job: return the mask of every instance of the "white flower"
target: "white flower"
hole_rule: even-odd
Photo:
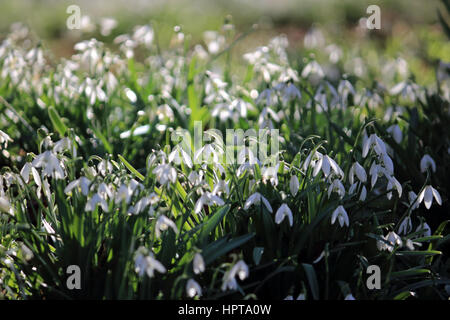
[[[301,94],[300,90],[291,82],[287,83],[283,83],[276,88],[281,91],[282,97],[282,98],[285,103],[296,99],[301,100],[302,95]]]
[[[344,300],[356,300],[352,294],[347,294]]]
[[[209,163],[217,163],[219,162],[219,158],[223,152],[217,148],[215,148],[213,144],[205,144],[205,145],[196,151],[194,155],[194,159],[195,163],[201,163],[201,161],[205,161]]]
[[[183,148],[179,145],[177,145],[171,153],[170,153],[168,158],[169,162],[175,162],[175,164],[179,165],[183,160],[183,163],[187,165],[190,169],[193,166],[191,158],[187,152],[183,150]]]
[[[364,159],[368,154],[370,148],[373,148],[377,155],[386,154],[386,146],[384,142],[375,134],[371,134],[369,138],[365,137],[364,136],[363,144],[362,155]]]
[[[424,202],[425,206],[428,210],[430,208],[432,204],[433,198],[434,197],[436,201],[439,205],[442,205],[442,200],[440,195],[438,191],[430,185],[427,185],[419,195],[418,197],[418,201],[419,205],[423,200]]]
[[[103,84],[103,80],[100,79],[99,81],[94,80],[88,77],[82,85],[80,86],[79,91],[80,93],[84,92],[86,96],[89,100],[90,106],[94,105],[97,100],[101,101],[103,102],[107,100],[107,98],[106,94],[103,90],[102,88]]]
[[[176,170],[171,166],[168,164],[159,164],[153,171],[154,175],[155,174],[158,181],[161,185],[166,185],[170,182],[175,183],[177,176]]]
[[[394,188],[397,190],[399,197],[400,198],[402,194],[402,187],[398,180],[395,177],[386,175],[388,182],[387,186],[387,190],[391,190]],[[392,194],[390,191],[387,195],[387,198],[390,200],[392,196]]]
[[[10,213],[11,207],[9,200],[6,197],[2,196],[0,198],[0,211],[2,211],[6,213]]]
[[[0,145],[3,144],[5,149],[7,148],[8,144],[8,142],[12,142],[13,141],[9,136],[9,135],[4,132],[0,130]]]
[[[321,66],[315,61],[311,61],[306,65],[302,71],[301,75],[303,78],[307,78],[310,75],[316,75],[321,78],[325,75],[323,70]]]
[[[60,140],[56,142],[53,148],[53,152],[56,153],[61,153],[65,151],[66,150],[70,150],[70,149],[72,146],[71,140],[69,138],[65,137]],[[74,151],[77,149],[73,148],[73,152]]]
[[[91,181],[87,178],[83,176],[78,179],[73,181],[68,184],[64,190],[64,191],[66,194],[70,194],[74,188],[80,189],[82,194],[85,196],[87,196],[89,192],[89,189]]]
[[[105,199],[98,193],[96,193],[90,198],[86,204],[85,209],[87,211],[94,211],[97,205],[98,203],[103,210],[103,211],[108,212],[109,212],[109,208],[107,203]]]
[[[289,221],[289,225],[292,226],[293,224],[293,217],[292,212],[288,206],[284,202],[277,211],[275,217],[275,221],[277,224],[281,224],[281,223],[287,215]]]
[[[361,201],[365,201],[365,200],[367,196],[367,190],[365,186],[363,186],[361,190],[361,193],[359,199]]]
[[[436,165],[434,160],[427,154],[425,154],[422,158],[420,162],[420,166],[421,172],[425,173],[430,166],[432,170],[434,172],[436,172]]]
[[[45,151],[45,152],[39,155],[33,160],[32,165],[33,167],[38,168],[42,167],[43,168],[42,172],[43,176],[50,176],[56,179],[63,179],[65,175],[64,171],[60,163],[59,159],[55,156],[53,152],[49,151]]]
[[[164,215],[161,215],[158,219],[156,223],[155,230],[156,237],[158,237],[158,239],[161,235],[161,231],[165,231],[166,230],[170,227],[175,232],[173,233],[178,233],[178,230],[175,223]]]
[[[396,246],[401,247],[402,247],[403,243],[400,236],[395,233],[395,232],[391,231],[385,236],[381,236],[381,238],[385,240],[377,240],[377,246],[378,250],[382,251],[387,250],[390,252],[392,252]]]
[[[201,254],[200,253],[196,253],[194,256],[193,263],[193,270],[195,274],[199,274],[205,271],[205,263],[203,258]]]
[[[186,284],[186,292],[188,296],[188,297],[192,298],[196,296],[200,297],[202,295],[202,291],[200,285],[193,279],[189,279]]]
[[[365,183],[367,180],[367,175],[365,169],[357,162],[355,162],[351,167],[349,173],[349,180],[350,184],[354,185],[354,177],[356,173],[356,176],[360,182]]]
[[[421,247],[422,245],[421,243],[415,242],[410,239],[407,239],[405,245],[406,248],[412,251],[416,250],[415,249],[414,245],[415,246]]]
[[[223,279],[222,290],[223,291],[224,291],[228,288],[229,290],[233,290],[237,289],[237,282],[235,278],[237,274],[240,280],[243,280],[248,277],[249,273],[249,271],[248,267],[244,261],[243,260],[239,260],[230,270],[226,272]]]
[[[408,216],[404,218],[400,225],[398,229],[398,233],[400,234],[404,233],[403,234],[407,235],[412,229],[412,222],[410,217]]]
[[[318,174],[321,169],[325,177],[327,177],[331,174],[331,168],[333,171],[337,176],[344,177],[344,173],[337,163],[331,158],[327,155],[323,155],[319,152],[315,152],[314,157],[309,156],[307,158],[305,161],[305,165],[309,162],[313,167],[314,165],[313,176],[315,176]],[[314,158],[315,157],[319,160],[315,161],[314,162]]]
[[[416,232],[422,232],[417,236],[427,237],[431,236],[431,229],[427,223],[425,222],[417,227]]]
[[[25,183],[27,183],[29,182],[30,172],[32,173],[33,178],[37,185],[40,185],[40,177],[38,172],[32,165],[32,163],[28,162],[23,166],[23,167],[20,173]]]
[[[113,167],[110,161],[104,159],[98,163],[97,168],[100,173],[104,176],[106,176],[107,173],[111,173],[113,171]]]
[[[248,210],[250,207],[250,206],[254,204],[257,205],[262,201],[268,211],[271,213],[273,212],[272,208],[270,204],[267,199],[258,192],[255,192],[255,193],[250,196],[249,196],[244,205],[244,210]]]
[[[135,271],[140,275],[138,276],[143,276],[145,272],[149,278],[150,276],[150,278],[154,277],[154,272],[155,270],[159,272],[160,273],[164,273],[166,272],[166,268],[158,261],[153,257],[153,253],[149,253],[149,255],[144,255],[143,252],[139,252],[144,250],[140,249],[139,248],[138,252],[135,257]]]
[[[305,294],[302,293],[298,295],[296,299],[297,300],[306,300]],[[288,295],[289,296],[285,296],[287,297],[283,299],[285,300],[294,300],[292,295]]]
[[[277,176],[279,165],[278,163],[276,166],[272,167],[264,167],[261,169],[262,179],[264,183],[266,183],[268,179],[272,185],[273,186],[277,186],[278,182],[278,178]]]
[[[224,180],[219,180],[214,186],[212,193],[216,195],[220,195],[221,193],[225,193],[227,196],[230,192],[229,187],[229,182],[228,182]]]
[[[334,179],[332,183],[330,185],[328,189],[328,198],[330,198],[332,192],[334,192],[338,193],[339,197],[342,198],[344,197],[345,193],[345,188],[342,183],[339,179]]]
[[[403,139],[403,135],[401,130],[399,126],[397,124],[389,126],[386,131],[391,134],[391,135],[396,143],[399,144],[401,143]]]
[[[414,210],[418,208],[419,206],[419,204],[417,200],[417,194],[415,192],[411,191],[408,193],[409,205],[411,206],[411,210]]]
[[[340,226],[343,227],[344,225],[349,226],[349,220],[348,215],[345,209],[342,205],[339,205],[334,211],[332,215],[331,222],[331,224],[333,224],[337,221],[335,220],[338,219]]]
[[[289,185],[291,194],[295,197],[299,189],[299,181],[297,176],[296,175],[292,175],[290,180],[290,184]]]
[[[220,205],[218,206],[224,205],[224,201],[221,198],[214,194],[210,192],[205,192],[197,201],[195,205],[195,210],[193,211],[197,214],[201,211],[204,205],[210,206],[215,204]]]
[[[118,23],[115,19],[106,17],[100,20],[100,27],[101,31],[100,32],[102,36],[108,36],[110,35],[112,30],[118,25]]]

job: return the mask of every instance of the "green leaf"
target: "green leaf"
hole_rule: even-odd
[[[255,265],[259,265],[259,264],[261,260],[262,255],[264,252],[264,248],[262,247],[255,247],[253,250],[253,260],[255,264]]]
[[[203,227],[200,230],[200,232],[198,240],[200,244],[204,243],[208,238],[208,237],[212,231],[213,232],[218,225],[223,219],[228,212],[230,208],[230,204],[220,208],[220,209],[206,220]]]
[[[63,138],[67,130],[67,128],[64,124],[62,120],[54,107],[49,107],[48,109],[48,113],[51,121],[55,129],[61,136]]]
[[[303,263],[302,265],[305,271],[312,294],[314,299],[317,300],[319,299],[319,288],[316,274],[313,266],[310,264]]]
[[[423,269],[413,268],[411,269],[404,270],[402,271],[392,272],[390,276],[391,279],[394,278],[404,277],[421,275],[426,274],[430,274],[431,272],[431,271],[427,269]]]
[[[134,168],[130,163],[125,160],[125,158],[119,154],[118,156],[121,161],[127,168],[130,172],[131,172],[138,178],[142,181],[144,181],[145,177]]]
[[[254,237],[254,234],[248,234],[236,238],[226,242],[226,237],[220,239],[210,244],[204,248],[203,253],[204,260],[206,265],[208,265],[214,261],[218,258],[224,255],[230,251],[242,245]]]

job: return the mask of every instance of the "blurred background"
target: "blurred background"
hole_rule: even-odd
[[[411,70],[417,74],[422,74],[423,79],[416,79],[418,83],[425,82],[432,78],[431,70],[441,60],[448,61],[450,57],[450,47],[439,23],[437,11],[444,7],[439,0],[319,0],[195,0],[49,0],[0,0],[0,41],[20,22],[29,27],[36,39],[42,40],[42,44],[58,57],[69,57],[74,53],[73,46],[82,39],[96,38],[110,44],[118,35],[131,32],[135,25],[151,24],[156,31],[158,44],[161,48],[170,47],[174,34],[174,26],[179,26],[183,33],[192,37],[191,46],[205,41],[205,31],[210,30],[220,31],[225,22],[232,22],[235,27],[235,36],[247,31],[255,24],[259,27],[237,45],[235,50],[238,54],[250,51],[256,47],[267,43],[268,39],[284,33],[288,38],[291,52],[300,49],[322,46],[323,42],[366,47],[377,55],[382,52],[395,58],[399,56],[408,60]],[[366,9],[371,3],[381,7],[381,30],[370,31],[362,27],[367,16]],[[74,4],[79,5],[83,19],[81,31],[67,30],[66,21],[69,15],[66,11],[68,6]],[[103,18],[113,18],[117,23],[112,24]]]

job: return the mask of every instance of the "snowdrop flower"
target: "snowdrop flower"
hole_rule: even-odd
[[[188,297],[192,298],[196,296],[200,297],[202,295],[202,291],[200,285],[194,279],[190,279],[187,281],[186,288],[186,292],[188,296]]]
[[[363,186],[361,190],[361,193],[359,199],[361,201],[365,201],[367,196],[367,190],[365,186]]]
[[[370,148],[373,148],[377,155],[386,154],[386,146],[384,142],[375,134],[371,134],[369,138],[365,137],[364,137],[362,153],[363,158],[365,158],[368,154]]]
[[[113,167],[110,161],[104,159],[98,163],[97,168],[100,173],[104,176],[108,175],[107,174],[107,173],[111,173],[113,171]]]
[[[422,158],[420,162],[420,168],[423,173],[427,171],[427,169],[431,167],[432,172],[436,172],[436,165],[434,160],[427,154],[425,154]]]
[[[117,191],[115,195],[115,203],[117,204],[125,200],[125,201],[127,204],[131,201],[132,193],[133,195],[133,190],[127,185],[123,183],[122,183]]]
[[[344,177],[344,173],[343,171],[335,161],[327,155],[323,155],[319,154],[320,156],[319,160],[315,163],[314,167],[313,176],[316,176],[319,172],[321,169],[325,177],[328,177],[330,174],[331,168],[333,171],[337,176]]]
[[[305,294],[303,293],[302,293],[298,295],[296,299],[297,300],[306,300]],[[294,300],[292,295],[288,295],[289,296],[285,296],[287,297],[283,299],[285,300]]]
[[[415,102],[417,94],[416,93],[419,88],[420,87],[416,84],[407,82],[408,81],[404,81],[399,83],[392,88],[391,87],[390,94],[393,95],[399,95],[399,94],[405,99],[407,99],[412,102]]]
[[[89,101],[90,105],[93,106],[97,100],[101,101],[103,102],[107,100],[107,97],[105,93],[102,88],[103,84],[103,80],[100,79],[99,81],[94,80],[88,77],[82,85],[80,86],[79,91],[80,93],[84,92]]]
[[[356,300],[352,294],[350,293],[351,294],[347,294],[344,300]]]
[[[131,214],[137,215],[144,211],[147,206],[152,202],[150,195],[149,197],[144,197],[137,201],[135,205],[130,207],[128,211]]]
[[[415,232],[420,232],[422,233],[417,236],[427,237],[431,236],[431,229],[427,223],[426,222],[418,226]]]
[[[276,88],[277,90],[281,91],[282,99],[285,103],[292,101],[296,99],[301,100],[302,96],[300,91],[293,83],[289,81],[288,83],[283,83],[279,84]]]
[[[403,138],[403,134],[400,128],[397,124],[389,126],[386,131],[391,134],[391,135],[396,143],[399,144],[402,142]]]
[[[8,142],[12,142],[13,140],[4,132],[0,130],[0,145],[4,145],[2,146],[6,149],[8,145]]]
[[[410,217],[408,216],[404,218],[400,225],[398,229],[398,233],[407,235],[412,229],[412,222]]]
[[[9,201],[6,197],[2,196],[0,198],[0,210],[1,212],[10,213],[11,207],[11,205]]]
[[[330,198],[332,192],[336,192],[339,196],[341,198],[343,198],[345,194],[345,189],[342,183],[339,179],[334,179],[332,183],[330,185],[328,189],[328,198]]]
[[[168,164],[159,164],[153,171],[154,175],[155,174],[158,181],[161,185],[166,185],[170,182],[175,183],[177,176],[176,170],[171,166]]]
[[[226,272],[223,279],[222,290],[223,291],[225,291],[228,287],[228,289],[233,290],[237,289],[237,283],[235,277],[238,276],[240,280],[243,280],[247,278],[249,274],[249,270],[247,265],[243,260],[239,260],[230,270]]]
[[[194,155],[194,162],[198,164],[202,162],[200,161],[206,161],[208,164],[210,160],[211,162],[211,156],[212,158],[212,162],[210,163],[217,163],[219,162],[219,158],[223,152],[219,149],[215,148],[213,144],[205,144],[205,145],[196,151]]]
[[[289,185],[291,194],[295,197],[298,192],[299,188],[299,181],[297,176],[296,175],[292,175],[290,180],[290,184]]]
[[[89,192],[89,189],[91,182],[89,179],[83,176],[69,183],[64,190],[65,194],[69,194],[73,191],[72,190],[76,188],[81,190],[81,193],[85,196],[87,196]]]
[[[110,199],[113,198],[113,194],[109,186],[103,182],[98,186],[97,192],[99,195],[105,199],[108,198]]]
[[[245,118],[247,117],[247,111],[253,109],[253,106],[249,103],[242,99],[239,99],[239,98],[232,101],[231,106],[233,110],[237,110],[240,116],[240,117]]]
[[[104,212],[109,212],[109,208],[107,203],[106,201],[100,194],[96,193],[90,198],[86,204],[85,209],[87,211],[94,211],[97,205],[101,205],[100,206]]]
[[[266,106],[268,106],[272,105],[273,99],[273,94],[274,90],[270,88],[266,88],[261,92],[255,102],[257,104],[261,103],[259,102],[265,99],[266,103]]]
[[[261,169],[262,179],[263,183],[265,183],[269,180],[273,187],[278,185],[278,178],[277,174],[278,172],[279,164],[275,165],[277,166],[271,167],[264,167]]]
[[[102,36],[109,36],[114,28],[118,25],[118,23],[115,19],[106,17],[107,18],[102,18],[100,22],[100,32]]]
[[[306,65],[302,71],[301,76],[304,78],[306,78],[310,76],[311,75],[316,76],[320,78],[322,78],[326,75],[325,74],[321,66],[315,61],[311,61]]]
[[[418,208],[419,206],[419,204],[417,200],[417,194],[415,192],[411,191],[408,194],[409,205],[411,206],[411,210],[414,210]]]
[[[200,253],[196,253],[193,260],[193,270],[195,274],[199,274],[205,271],[205,263],[203,258],[201,254]]]
[[[145,272],[149,278],[150,276],[150,278],[154,277],[154,272],[155,270],[159,272],[160,273],[164,273],[166,272],[166,268],[158,261],[153,257],[153,253],[150,252],[148,255],[144,255],[143,251],[145,250],[141,249],[141,247],[135,257],[135,271],[142,277]]]
[[[55,143],[53,148],[53,152],[56,153],[61,153],[65,151],[66,150],[70,150],[72,144],[70,139],[66,137],[63,138]],[[73,151],[77,150],[74,147]]]
[[[220,195],[224,192],[227,196],[230,192],[229,187],[229,182],[228,182],[224,180],[219,180],[214,186],[212,193],[216,195]]]
[[[197,214],[201,211],[204,205],[210,206],[215,204],[220,206],[225,204],[223,200],[221,198],[214,194],[210,192],[206,192],[196,201],[194,212]]]
[[[405,245],[405,247],[411,251],[414,251],[415,249],[414,245],[415,246],[421,247],[422,245],[421,243],[412,241],[411,239],[407,239]]]
[[[132,39],[137,43],[145,45],[148,48],[150,48],[153,42],[154,38],[154,31],[152,27],[148,25],[144,25],[142,26],[137,26],[134,28],[134,32],[132,36]]]
[[[432,205],[433,197],[439,205],[442,205],[442,200],[440,195],[438,191],[430,185],[427,185],[419,195],[417,200],[419,204],[423,201],[425,205],[425,206],[428,210]]]
[[[258,192],[255,192],[255,193],[250,196],[249,196],[244,205],[244,210],[248,210],[250,207],[250,206],[254,204],[257,205],[262,201],[267,210],[271,213],[273,212],[272,208],[268,200]]]
[[[191,158],[187,152],[183,150],[183,148],[179,145],[177,145],[174,149],[169,155],[168,158],[169,162],[175,162],[175,164],[179,165],[183,161],[184,165],[185,163],[190,169],[193,166]]]
[[[399,198],[401,197],[402,193],[402,187],[400,183],[396,178],[392,176],[386,175],[387,179],[388,179],[387,190],[389,190],[396,189],[398,193]],[[387,195],[387,198],[390,200],[392,196],[392,194],[390,191]]]
[[[378,250],[382,251],[386,250],[390,252],[392,252],[396,246],[401,247],[402,247],[403,243],[400,236],[395,233],[396,232],[391,231],[385,236],[380,236],[386,241],[378,240],[377,241],[377,246]]]
[[[356,174],[356,176],[360,182],[365,183],[367,180],[367,175],[365,169],[357,162],[355,162],[351,167],[349,173],[349,180],[350,184],[354,185],[354,177]]]
[[[277,211],[275,217],[275,221],[277,224],[281,224],[281,223],[287,215],[289,221],[289,225],[292,226],[293,224],[293,217],[291,209],[285,203],[280,206],[280,207]]]
[[[32,163],[28,162],[23,166],[23,167],[20,172],[20,174],[22,177],[25,183],[27,183],[29,182],[30,174],[31,173],[37,185],[40,184],[40,179],[39,174],[36,169],[32,166]]]
[[[161,235],[161,231],[165,231],[166,230],[170,227],[175,232],[173,233],[178,233],[178,230],[175,223],[164,215],[161,215],[158,219],[156,223],[155,230],[155,234],[158,239]]]
[[[332,215],[331,222],[331,224],[333,224],[337,221],[335,220],[338,219],[340,226],[343,227],[344,225],[349,226],[349,220],[348,215],[345,209],[342,205],[339,205],[334,211]]]
[[[42,173],[44,177],[46,176],[50,176],[56,179],[64,179],[65,174],[63,169],[58,158],[57,158],[53,152],[49,151],[45,151],[45,152],[39,155],[33,160],[32,165],[33,167],[38,168],[42,167],[43,169]]]

